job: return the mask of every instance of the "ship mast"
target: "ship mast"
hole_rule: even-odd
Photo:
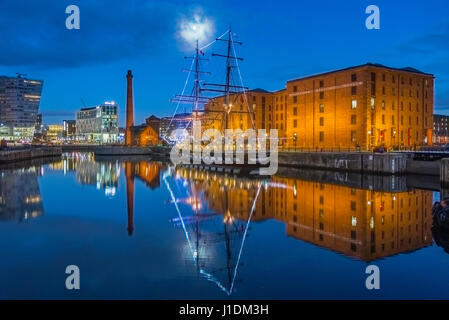
[[[200,60],[199,56],[200,52],[199,51],[198,40],[196,41],[195,62],[195,68],[194,73],[195,73],[194,94],[193,119],[196,120],[197,118],[199,101],[201,96],[200,79],[199,75],[200,73],[199,64]]]
[[[185,57],[185,59],[193,59],[193,64],[192,62],[193,69],[187,69],[182,71],[188,72],[194,74],[194,86],[191,95],[185,95],[183,94],[179,95],[175,95],[175,99],[171,99],[171,102],[176,102],[182,104],[188,104],[192,105],[192,120],[198,120],[198,115],[201,110],[200,105],[203,105],[208,102],[208,97],[202,96],[201,93],[201,74],[211,74],[208,72],[201,71],[201,61],[207,61],[207,59],[199,57],[203,54],[199,47],[198,40],[196,41],[195,54],[191,57]]]
[[[246,95],[247,87],[237,85],[233,85],[232,76],[232,69],[238,67],[234,62],[243,61],[243,58],[235,56],[235,51],[234,44],[242,45],[242,42],[232,40],[232,32],[231,27],[227,32],[227,39],[223,38],[216,38],[216,41],[222,41],[227,43],[227,49],[225,54],[212,53],[212,56],[217,57],[226,58],[226,76],[224,84],[210,83],[205,83],[203,89],[200,90],[204,91],[215,92],[223,94],[225,99],[224,110],[222,111],[217,111],[223,113],[222,122],[222,132],[229,128],[229,115],[232,109],[231,96],[237,94],[242,94]],[[249,107],[248,108],[248,112],[250,112]]]
[[[228,35],[227,46],[226,67],[226,74],[225,95],[226,93],[225,100],[226,108],[224,115],[224,129],[228,129],[228,117],[230,109],[230,92],[231,70],[231,58],[240,59],[236,57],[231,57],[231,46],[232,42],[231,35],[231,30],[229,30]],[[211,55],[216,56],[216,53]]]

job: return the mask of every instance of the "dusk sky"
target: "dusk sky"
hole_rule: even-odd
[[[244,82],[247,87],[271,90],[282,89],[289,79],[370,62],[396,67],[412,67],[435,75],[435,112],[449,114],[449,4],[447,0],[384,0],[364,1],[360,0],[286,1],[253,1],[215,0],[203,1],[99,0],[66,1],[58,0],[0,0],[0,75],[15,76],[15,72],[26,73],[29,78],[45,80],[40,110],[44,115],[44,123],[49,124],[75,118],[75,111],[83,106],[81,99],[90,107],[114,99],[120,106],[120,124],[123,125],[126,94],[126,71],[132,68],[134,75],[135,109],[136,124],[142,123],[149,115],[165,116],[172,115],[176,106],[168,101],[182,90],[186,77],[182,69],[190,66],[184,58],[191,49],[190,44],[194,42],[186,29],[196,16],[203,30],[201,42],[205,44],[225,32],[230,24],[244,46],[238,48],[238,54],[246,59],[240,65]],[[380,8],[380,30],[367,30],[365,26],[365,8],[372,3]],[[65,8],[72,4],[80,6],[81,30],[67,30]],[[219,70],[211,65],[209,72]]]

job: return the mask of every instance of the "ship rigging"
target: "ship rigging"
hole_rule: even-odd
[[[202,47],[196,41],[195,51],[193,56],[184,58],[192,60],[190,68],[185,70],[188,74],[182,92],[174,97],[171,102],[176,104],[176,107],[168,127],[171,125],[173,120],[178,113],[179,108],[181,104],[185,106],[184,113],[188,112],[186,106],[190,106],[190,118],[184,128],[177,128],[189,130],[193,121],[201,121],[202,127],[210,127],[211,124],[217,121],[221,121],[220,131],[224,133],[226,129],[230,129],[229,119],[232,113],[244,113],[249,114],[252,128],[255,129],[254,111],[250,109],[247,97],[248,87],[244,86],[242,77],[239,65],[239,61],[243,61],[243,57],[238,57],[236,51],[236,45],[242,45],[242,42],[234,40],[235,34],[230,29],[210,43]],[[220,58],[225,59],[225,74],[223,82],[204,82],[203,77],[211,75],[211,72],[201,70],[203,63],[210,60],[206,57],[206,49],[210,48],[217,43],[223,43],[226,45],[224,53],[212,52],[210,56],[213,58]],[[210,99],[220,96],[225,98],[223,106],[218,106],[218,108],[205,108],[205,105],[212,103]],[[242,99],[242,103],[246,106],[246,111],[233,108],[238,97]],[[186,90],[191,80],[193,77],[193,86],[190,94],[186,94]],[[173,143],[168,135],[162,133],[162,138],[169,143]]]

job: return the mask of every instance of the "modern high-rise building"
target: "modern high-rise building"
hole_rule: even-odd
[[[76,135],[79,140],[95,143],[102,143],[106,144],[111,143],[116,143],[118,135],[118,105],[114,102],[106,102],[96,107],[84,108],[77,112],[76,117]]]
[[[17,77],[12,77],[0,76],[0,128],[0,134],[4,138],[10,140],[32,140],[34,133],[35,127],[41,96],[43,84],[43,80],[31,80],[20,75]]]
[[[228,108],[227,129],[277,129],[281,147],[320,150],[344,150],[353,149],[370,150],[381,145],[387,148],[412,148],[432,144],[434,97],[434,76],[412,68],[392,68],[377,64],[366,64],[287,81],[285,89],[274,92],[269,92],[260,89],[248,91],[246,97],[241,94],[231,95]],[[211,100],[205,106],[205,126],[212,127],[224,131],[224,119],[225,97],[221,96]]]

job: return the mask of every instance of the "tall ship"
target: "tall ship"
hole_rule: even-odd
[[[184,120],[174,135],[173,131],[162,134],[162,139],[172,145],[184,141],[193,142],[199,139],[194,129],[194,123],[201,123],[201,132],[203,139],[199,144],[202,150],[205,146],[204,141],[204,132],[208,129],[218,130],[221,134],[222,153],[218,155],[221,164],[217,170],[235,173],[249,173],[268,163],[266,156],[264,162],[260,161],[256,154],[258,141],[256,136],[251,138],[243,134],[232,137],[230,141],[225,139],[226,130],[246,131],[233,120],[236,116],[241,122],[244,116],[248,124],[245,129],[253,129],[255,134],[257,129],[255,123],[255,113],[248,100],[249,88],[244,85],[239,63],[244,59],[237,55],[236,47],[244,43],[235,40],[236,34],[230,29],[210,43],[200,48],[197,41],[193,56],[184,58],[191,60],[190,68],[185,70],[188,74],[183,90],[171,100],[176,106],[171,122],[175,121],[180,115],[184,115]],[[202,68],[206,65],[211,69],[216,68],[216,72],[206,71]],[[202,161],[193,161],[195,156],[194,151],[191,156],[192,162],[198,165]],[[190,92],[186,89],[192,83]],[[221,50],[215,50],[219,45]],[[206,55],[206,50],[212,52]],[[170,122],[169,127],[173,127]],[[249,152],[250,148],[254,152]]]

